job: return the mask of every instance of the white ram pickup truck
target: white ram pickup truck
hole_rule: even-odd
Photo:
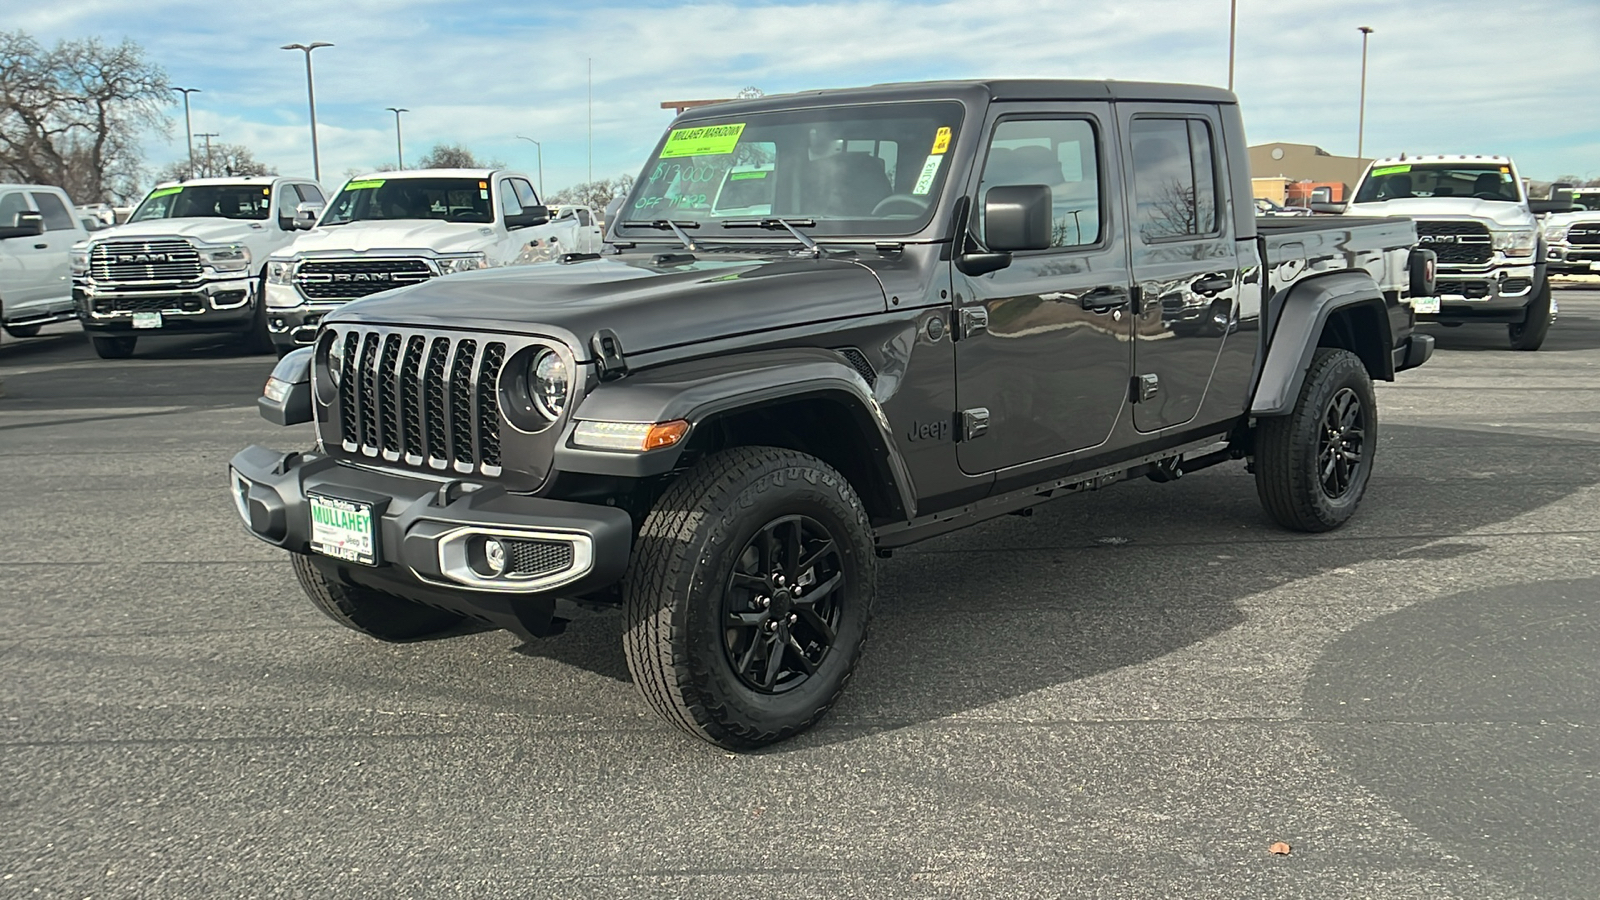
[[[567,254],[600,252],[602,241],[587,207],[573,208],[573,214],[554,218],[524,174],[497,170],[463,169],[430,169],[375,173],[350,179],[329,205],[317,225],[270,259],[267,273],[268,327],[280,356],[312,343],[321,317],[350,300],[463,271],[548,260]]]
[[[272,348],[262,301],[265,263],[271,252],[291,244],[299,231],[310,227],[324,204],[323,192],[313,179],[272,176],[239,176],[195,179],[159,185],[138,205],[125,224],[95,232],[72,249],[73,296],[84,328],[101,358],[116,359],[131,357],[139,335],[215,333],[238,333],[252,352],[267,352]]]
[[[1506,324],[1512,350],[1538,350],[1558,312],[1546,278],[1546,258],[1538,215],[1567,208],[1564,203],[1529,199],[1514,161],[1502,156],[1430,155],[1375,160],[1365,173],[1345,213],[1360,216],[1402,216],[1415,220],[1420,247],[1437,253],[1437,298],[1412,298],[1413,308],[1422,321],[1435,321],[1448,326],[1471,322]]]
[[[44,325],[76,318],[68,272],[71,247],[88,236],[84,225],[71,212],[71,200],[60,187],[38,185],[0,184],[0,324],[11,337],[23,338],[36,336]]]

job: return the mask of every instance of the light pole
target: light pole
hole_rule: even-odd
[[[1229,51],[1228,80],[1228,90],[1232,91],[1234,87],[1235,55],[1237,26],[1237,0],[1230,0],[1230,28]]]
[[[534,144],[538,150],[538,164],[539,192],[542,201],[544,197],[544,188],[542,180],[542,145],[540,142],[528,137],[517,135],[516,137]]]
[[[211,137],[220,137],[219,133],[201,133],[194,136],[203,138],[205,141],[205,177],[210,177],[212,174],[211,167],[212,169]]]
[[[196,88],[172,87],[171,90],[182,93],[185,112],[186,133],[189,164],[189,177],[194,177],[194,169],[195,165],[194,154],[192,124],[190,113],[190,93],[203,92]]]
[[[1368,39],[1374,29],[1367,26],[1361,26],[1357,29],[1363,34],[1359,109],[1358,128],[1358,147],[1357,158],[1362,158],[1364,145],[1364,118]]]
[[[313,157],[314,179],[320,183],[320,162],[318,152],[313,75],[311,56],[315,49],[334,46],[331,42],[318,42],[308,44],[294,44],[284,45],[279,49],[290,50],[299,50],[304,52],[305,57],[310,115],[311,140]]]
[[[396,127],[397,155],[397,170],[403,170],[403,150],[401,126],[401,114],[410,110],[403,108],[388,107],[387,110],[395,113]]]

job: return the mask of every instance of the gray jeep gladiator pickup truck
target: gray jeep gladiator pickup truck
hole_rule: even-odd
[[[315,423],[315,448],[289,453],[252,445],[231,460],[231,493],[250,533],[288,551],[309,599],[339,623],[382,640],[411,640],[446,631],[469,619],[532,637],[550,636],[582,610],[621,609],[631,675],[650,706],[684,731],[727,748],[755,748],[812,726],[838,698],[860,656],[874,593],[876,559],[913,542],[1128,478],[1168,481],[1215,463],[1247,461],[1268,514],[1287,528],[1324,532],[1352,516],[1373,472],[1378,420],[1372,382],[1428,360],[1432,338],[1413,333],[1408,295],[1432,296],[1430,259],[1408,219],[1256,218],[1236,97],[1207,87],[1091,81],[988,81],[891,85],[729,102],[684,113],[662,139],[609,230],[607,254],[569,254],[549,264],[472,273],[377,294],[327,315],[314,342],[279,363],[258,404],[279,425]]]

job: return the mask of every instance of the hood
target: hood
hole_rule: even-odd
[[[681,265],[662,264],[656,254],[639,253],[565,264],[549,263],[482,270],[441,278],[353,302],[324,319],[332,323],[350,321],[561,336],[575,342],[583,359],[589,358],[588,339],[600,328],[612,329],[628,354],[786,327],[881,313],[887,309],[886,296],[876,276],[861,264],[837,259],[753,258],[747,254],[705,254]]]
[[[190,238],[207,243],[225,244],[249,240],[263,235],[273,223],[268,220],[244,220],[211,217],[207,218],[176,218],[154,219],[119,225],[90,234],[90,241],[134,239],[174,236]]]
[[[1536,219],[1523,204],[1506,201],[1492,201],[1461,197],[1443,197],[1439,198],[1405,198],[1372,203],[1353,204],[1347,209],[1351,215],[1402,216],[1418,219],[1476,219],[1488,222],[1492,228],[1499,230],[1512,229],[1526,229],[1535,227]]]
[[[319,226],[299,236],[292,246],[296,254],[327,252],[360,252],[400,250],[444,253],[467,252],[485,249],[496,241],[496,230],[489,224],[451,222],[432,220],[376,220],[372,221],[357,221],[335,226]]]
[[[1600,223],[1600,210],[1587,210],[1548,215],[1542,221],[1544,227],[1566,227],[1577,224],[1593,224]]]

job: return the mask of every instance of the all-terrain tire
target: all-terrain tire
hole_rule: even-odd
[[[91,336],[91,342],[98,356],[103,359],[114,360],[127,359],[133,355],[137,341],[137,336]]]
[[[1266,511],[1279,525],[1299,531],[1322,532],[1339,527],[1353,515],[1368,485],[1378,438],[1377,404],[1370,377],[1362,361],[1351,351],[1319,347],[1314,356],[1291,414],[1260,419],[1255,436],[1255,475],[1259,498]],[[1352,449],[1358,459],[1351,463]]]
[[[626,611],[625,654],[635,685],[655,712],[689,734],[728,749],[747,750],[787,738],[812,726],[834,705],[854,671],[865,641],[875,587],[876,560],[871,526],[859,497],[844,476],[818,459],[790,449],[743,446],[709,456],[675,481],[645,518],[625,580]],[[765,579],[766,588],[751,588],[748,583]]]
[[[4,331],[12,337],[20,339],[36,337],[41,331],[42,325],[32,324],[34,325],[22,325],[6,326]]]
[[[1511,324],[1507,326],[1511,349],[1521,351],[1534,351],[1540,348],[1546,337],[1552,324],[1552,298],[1550,282],[1546,280],[1537,295],[1530,302],[1526,311],[1526,317],[1523,323]]]
[[[352,584],[328,572],[337,570],[334,563],[320,564],[307,554],[291,553],[293,570],[306,595],[319,610],[343,626],[381,640],[393,642],[416,640],[447,631],[459,625],[462,620],[460,615],[420,604],[363,586]]]

